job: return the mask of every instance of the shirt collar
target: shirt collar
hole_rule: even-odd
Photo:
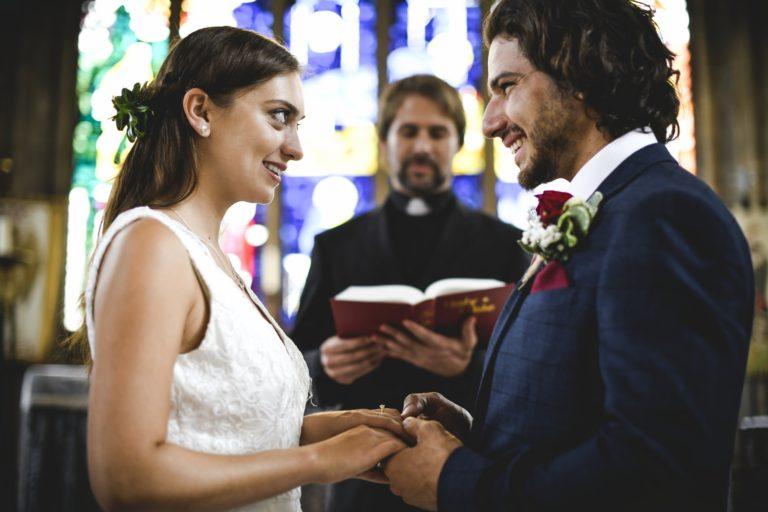
[[[393,190],[390,194],[390,202],[395,209],[409,216],[424,216],[433,213],[440,212],[454,203],[455,199],[454,193],[451,190],[423,198],[411,197]]]
[[[594,193],[605,179],[626,159],[640,149],[657,142],[655,135],[647,128],[632,131],[625,134],[612,141],[595,154],[576,174],[571,181],[569,190],[572,195],[586,200]]]

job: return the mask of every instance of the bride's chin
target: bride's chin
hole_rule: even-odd
[[[274,199],[277,192],[277,187],[266,190],[260,190],[252,195],[247,201],[251,203],[266,205],[271,203]]]

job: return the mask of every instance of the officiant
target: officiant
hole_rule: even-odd
[[[336,336],[329,299],[351,285],[406,284],[423,290],[430,284],[445,277],[494,278],[508,283],[516,281],[528,267],[529,259],[516,243],[521,234],[516,228],[486,214],[461,205],[452,191],[452,162],[463,143],[466,122],[460,96],[452,86],[433,75],[415,75],[393,83],[384,90],[379,101],[378,131],[380,150],[387,165],[391,192],[382,206],[316,236],[309,273],[300,303],[292,338],[305,355],[315,387],[317,403],[324,406],[341,405],[342,409],[373,408],[382,404],[398,408],[407,394],[416,391],[437,391],[468,409],[472,402],[481,370],[486,340],[478,338],[472,316],[464,321],[458,338],[447,337],[413,323],[396,326],[383,326],[379,333],[345,340]],[[333,486],[326,508],[335,512],[413,510],[382,486],[355,479]]]

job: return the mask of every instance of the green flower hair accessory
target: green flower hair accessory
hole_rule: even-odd
[[[118,130],[122,130],[127,127],[126,136],[130,142],[134,142],[137,138],[141,138],[146,134],[150,120],[155,114],[149,104],[152,94],[151,90],[146,82],[143,85],[137,82],[131,90],[123,88],[120,96],[113,97],[112,102],[115,109],[116,113],[112,118],[116,123]]]

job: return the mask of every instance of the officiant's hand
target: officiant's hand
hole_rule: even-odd
[[[326,374],[335,381],[344,385],[348,385],[377,368],[381,363],[386,354],[384,348],[371,337],[343,338],[334,335],[320,345],[320,360]]]
[[[402,418],[413,417],[438,421],[450,432],[461,440],[466,440],[472,426],[473,417],[465,409],[447,399],[438,392],[409,394],[404,400]]]
[[[424,509],[433,511],[437,509],[437,491],[439,476],[446,461],[453,451],[462,446],[461,442],[436,421],[430,421],[413,418],[407,418],[403,425],[406,431],[417,439],[417,444],[412,448],[405,449],[390,458],[384,465],[384,472],[390,483],[390,490],[396,495],[400,496],[406,503]]]
[[[478,342],[475,317],[467,317],[462,326],[462,338],[453,338],[439,334],[415,322],[406,319],[402,324],[405,329],[398,329],[385,324],[380,327],[380,331],[386,335],[376,338],[378,342],[385,346],[387,355],[391,357],[403,360],[431,372],[444,377],[455,377],[464,373],[471,360],[474,349]]]

